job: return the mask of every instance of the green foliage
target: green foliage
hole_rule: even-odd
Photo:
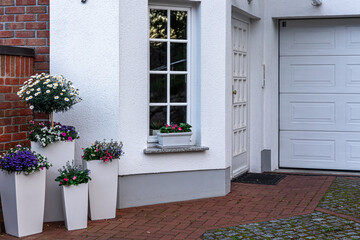
[[[71,165],[68,161],[65,166],[58,170],[60,174],[60,175],[54,180],[59,182],[59,186],[65,186],[78,185],[84,183],[88,183],[91,179],[89,175],[90,171],[91,170],[85,169],[81,168],[83,167],[77,166],[74,163],[74,161]]]
[[[82,158],[87,161],[92,160],[101,160],[105,162],[111,161],[118,158],[125,153],[122,150],[123,145],[122,142],[113,141],[112,138],[110,142],[106,142],[105,138],[102,142],[98,141],[95,141],[95,143],[85,149],[83,149],[84,154]]]
[[[79,96],[78,90],[73,86],[71,81],[67,81],[64,77],[60,76],[54,76],[43,73],[41,74],[37,74],[28,79],[20,89],[17,94],[20,98],[24,100],[30,105],[30,109],[33,109],[34,112],[43,112],[49,114],[53,112],[63,112],[68,110],[75,104],[82,100]]]
[[[160,132],[163,133],[169,133],[186,132],[191,132],[191,125],[186,123],[181,123],[177,124],[173,124],[175,125],[170,124],[170,125],[168,124],[160,128]]]

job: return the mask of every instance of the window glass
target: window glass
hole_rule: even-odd
[[[173,123],[182,123],[186,122],[186,106],[171,106],[170,109],[170,122]]]
[[[167,10],[151,9],[150,12],[150,38],[156,39],[154,38],[161,39],[166,39],[167,37]]]
[[[178,102],[178,103],[187,101],[187,90],[186,75],[181,74],[181,75],[175,74],[177,75],[171,75],[170,78],[170,101],[173,102]]]
[[[151,74],[150,77],[150,102],[154,102],[165,103],[167,100],[166,95],[167,97],[167,76],[162,74]]]
[[[185,43],[170,43],[170,55],[171,61],[170,59],[171,65],[170,67],[171,71],[186,71],[187,69],[187,44]]]
[[[167,122],[167,107],[165,106],[151,106],[150,109],[150,121],[149,125],[150,127],[150,131],[149,135],[156,135],[154,130],[157,130]]]
[[[185,11],[170,11],[170,20],[171,18],[170,24],[171,28],[170,33],[171,39],[186,39],[187,37],[187,12]]]
[[[150,42],[150,70],[155,71],[166,71],[167,69],[167,43],[165,42]]]

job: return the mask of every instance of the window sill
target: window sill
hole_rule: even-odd
[[[144,154],[152,154],[171,153],[178,153],[197,152],[203,152],[209,150],[209,147],[201,146],[189,146],[189,147],[171,148],[163,148],[165,149],[155,147],[151,147],[144,149]]]

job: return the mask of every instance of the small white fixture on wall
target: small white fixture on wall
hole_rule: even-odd
[[[322,0],[312,0],[312,5],[314,6],[318,6],[322,5]]]

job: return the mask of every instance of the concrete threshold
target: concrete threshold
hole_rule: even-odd
[[[322,175],[341,176],[349,176],[360,177],[360,171],[345,171],[329,170],[325,170],[305,169],[291,169],[281,168],[283,169],[278,169],[271,172],[269,173],[283,173],[290,174],[303,175],[301,174],[308,175]]]

